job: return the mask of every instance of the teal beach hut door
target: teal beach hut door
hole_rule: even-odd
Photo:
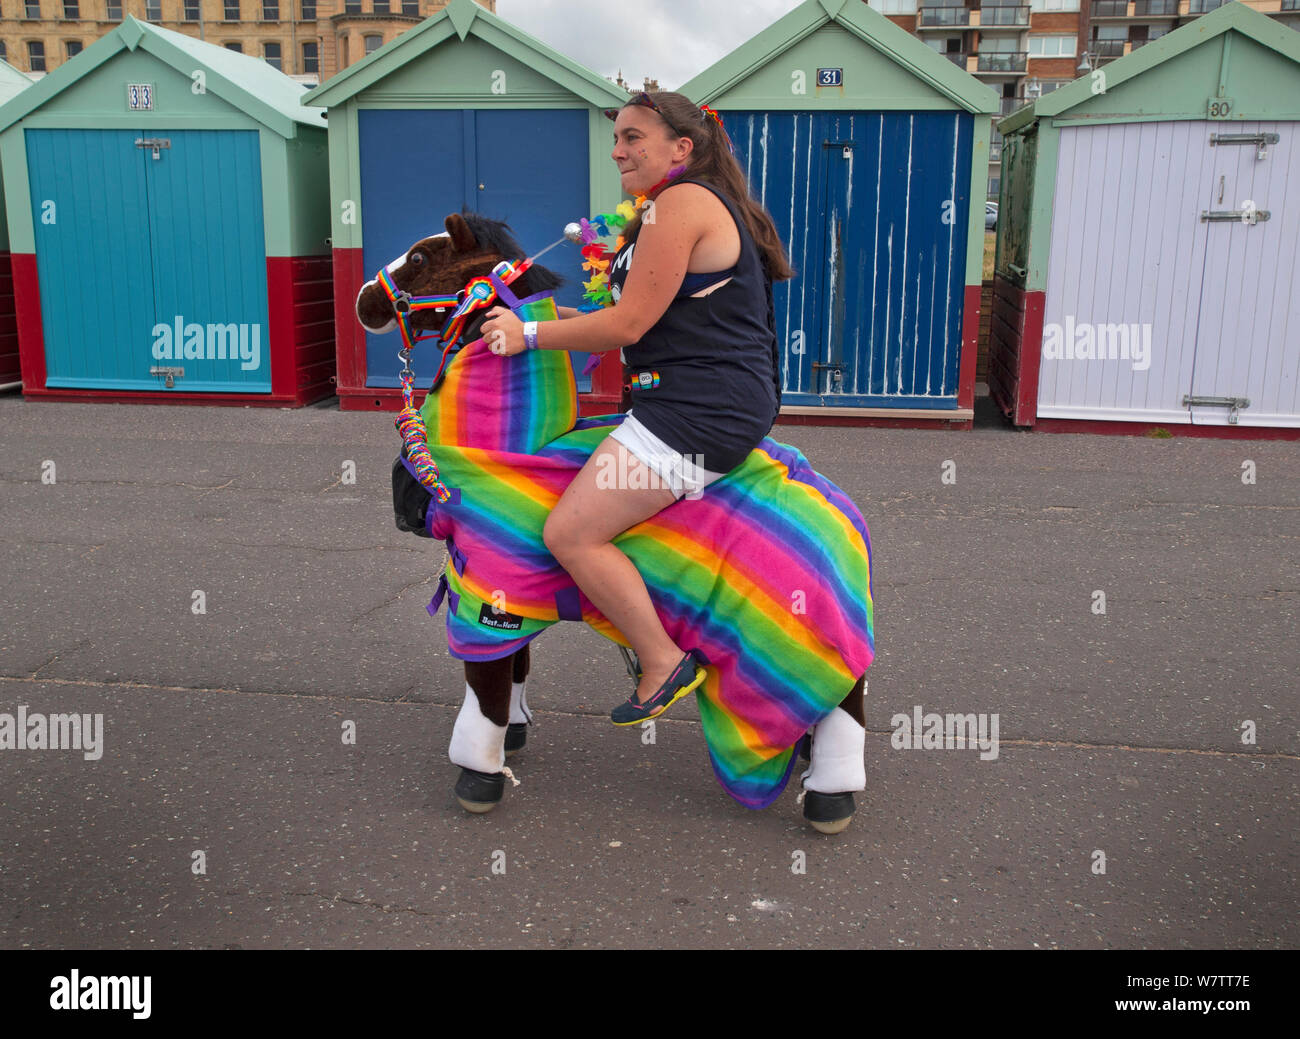
[[[195,392],[271,392],[267,281],[258,133],[254,131],[31,129],[26,135],[48,387]]]

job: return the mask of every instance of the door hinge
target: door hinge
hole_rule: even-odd
[[[1240,397],[1230,397],[1198,396],[1188,394],[1183,397],[1183,407],[1201,406],[1214,407],[1226,407],[1230,409],[1228,417],[1229,424],[1236,424],[1238,416],[1239,409],[1249,407],[1250,402],[1248,398]]]
[[[152,158],[156,160],[160,158],[160,149],[170,149],[171,143],[169,138],[137,138],[134,143],[137,148],[148,148],[152,149]]]

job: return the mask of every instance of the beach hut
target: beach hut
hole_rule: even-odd
[[[10,250],[3,195],[3,179],[0,175],[0,389],[7,389],[18,385],[20,379],[15,308]],[[32,80],[0,58],[0,107],[30,85]]]
[[[442,232],[445,215],[466,208],[507,222],[530,256],[561,237],[566,223],[613,208],[622,198],[617,171],[609,156],[613,130],[602,110],[626,103],[625,90],[569,59],[470,0],[452,0],[444,9],[308,93],[303,102],[328,108],[340,406],[346,409],[396,409],[400,404],[396,334],[370,336],[357,323],[353,304],[362,285],[420,238]],[[615,411],[621,398],[621,366],[605,361],[589,380],[579,380],[583,413]],[[578,247],[565,241],[540,261],[569,280],[555,296],[562,305],[580,304],[584,274]],[[428,342],[417,347],[414,364],[418,388],[427,385],[438,365]],[[587,355],[577,354],[576,366],[580,371]]]
[[[1294,437],[1300,429],[1300,61],[1300,34],[1234,1],[1032,103],[999,123],[1005,139],[989,360],[989,391],[1014,424],[1046,430],[1133,433],[1159,429],[1189,435]]]
[[[859,0],[808,0],[680,88],[683,93],[720,111],[754,193],[770,212],[798,275],[774,291],[778,338],[783,349],[783,421],[970,426],[973,412],[983,246],[983,210],[991,120],[999,102],[993,90]]]
[[[24,396],[37,398],[298,406],[332,393],[333,343],[328,216],[326,135],[322,113],[299,104],[304,89],[266,63],[127,16],[120,25],[0,108],[0,154],[17,300],[17,327]]]

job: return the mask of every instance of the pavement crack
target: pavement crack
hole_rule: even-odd
[[[411,582],[401,587],[392,597],[357,616],[351,623],[353,628],[375,613],[396,604],[411,589],[430,584],[433,578],[427,576]]]
[[[336,894],[330,896],[315,890],[303,892],[285,892],[283,897],[291,897],[314,898],[322,901],[347,904],[374,909],[389,913],[408,913],[423,917],[440,917],[446,914],[423,911],[407,906],[400,906],[363,899],[352,899]]]

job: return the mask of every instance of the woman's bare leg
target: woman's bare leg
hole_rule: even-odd
[[[614,537],[675,502],[675,495],[620,443],[608,437],[594,452],[557,503],[544,527],[544,543],[587,597],[631,643],[644,672],[636,693],[642,703],[654,694],[685,655],[666,632],[652,604],[643,578],[622,550],[610,542]]]

